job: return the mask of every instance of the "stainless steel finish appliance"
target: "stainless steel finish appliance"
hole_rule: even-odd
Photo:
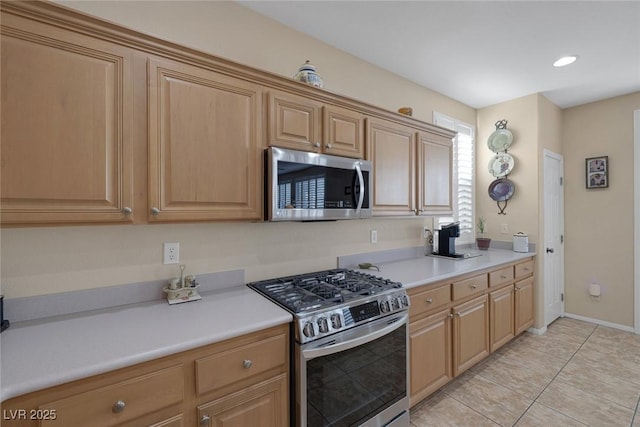
[[[295,397],[292,402],[295,413],[292,420],[297,427],[396,426],[408,427],[409,423],[408,370],[408,315],[409,299],[402,284],[371,275],[343,269],[336,269],[251,283],[247,285],[294,314],[292,354]]]
[[[371,216],[370,196],[371,192],[371,162],[363,160],[271,147],[267,149],[266,162],[266,216],[269,221],[311,221],[367,218]]]

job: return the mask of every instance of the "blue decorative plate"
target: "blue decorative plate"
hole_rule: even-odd
[[[506,178],[500,178],[493,181],[490,185],[488,191],[490,198],[495,201],[505,201],[510,199],[513,195],[515,191],[515,187],[512,181]]]

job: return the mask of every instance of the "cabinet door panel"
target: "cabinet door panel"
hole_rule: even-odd
[[[373,215],[415,215],[414,191],[415,171],[415,141],[415,132],[411,128],[391,122],[370,118],[367,122],[367,144],[366,157],[373,162]]]
[[[451,360],[451,328],[450,311],[448,309],[419,321],[410,324],[410,361],[411,387],[410,392],[411,404],[414,405],[449,381],[452,377]]]
[[[320,152],[321,139],[321,104],[310,99],[273,90],[269,95],[269,145],[306,151]]]
[[[533,276],[515,283],[515,334],[517,335],[523,332],[534,324],[534,280]]]
[[[243,427],[248,426],[271,427],[279,427],[288,425],[288,397],[287,374],[282,374],[278,376],[198,407],[198,418],[203,426],[212,427]],[[202,422],[203,418],[209,420],[209,423]]]
[[[454,375],[456,376],[468,369],[488,355],[490,350],[489,339],[489,312],[488,299],[487,295],[483,295],[466,303],[453,307],[454,319],[453,343],[454,345]]]
[[[328,154],[358,158],[364,158],[364,116],[354,111],[329,105],[324,107],[324,116],[323,151]]]
[[[132,208],[132,121],[131,50],[60,29],[52,28],[3,14],[2,46],[1,161],[2,223],[115,222],[132,220],[132,216],[122,212],[125,207]]]
[[[514,295],[513,284],[501,290],[490,293],[490,326],[491,352],[496,350],[514,337]]]
[[[418,143],[418,207],[420,215],[434,215],[451,214],[453,210],[452,182],[453,158],[453,149],[452,140],[443,137],[420,132]]]
[[[262,90],[259,86],[203,69],[176,62],[150,60],[148,64],[150,85],[149,92],[149,206],[160,211],[148,218],[152,221],[227,219],[257,219],[261,218],[262,147],[260,143],[261,105]]]

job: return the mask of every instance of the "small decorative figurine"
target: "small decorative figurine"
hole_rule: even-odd
[[[305,83],[318,88],[323,88],[323,82],[322,78],[318,75],[314,66],[310,62],[310,60],[306,60],[305,64],[300,67],[294,77],[295,80]]]

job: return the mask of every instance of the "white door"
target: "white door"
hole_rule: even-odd
[[[563,266],[564,262],[563,243],[564,213],[563,196],[563,156],[544,149],[544,241],[539,251],[543,258],[544,266],[544,284],[545,326],[564,314],[564,273]]]

